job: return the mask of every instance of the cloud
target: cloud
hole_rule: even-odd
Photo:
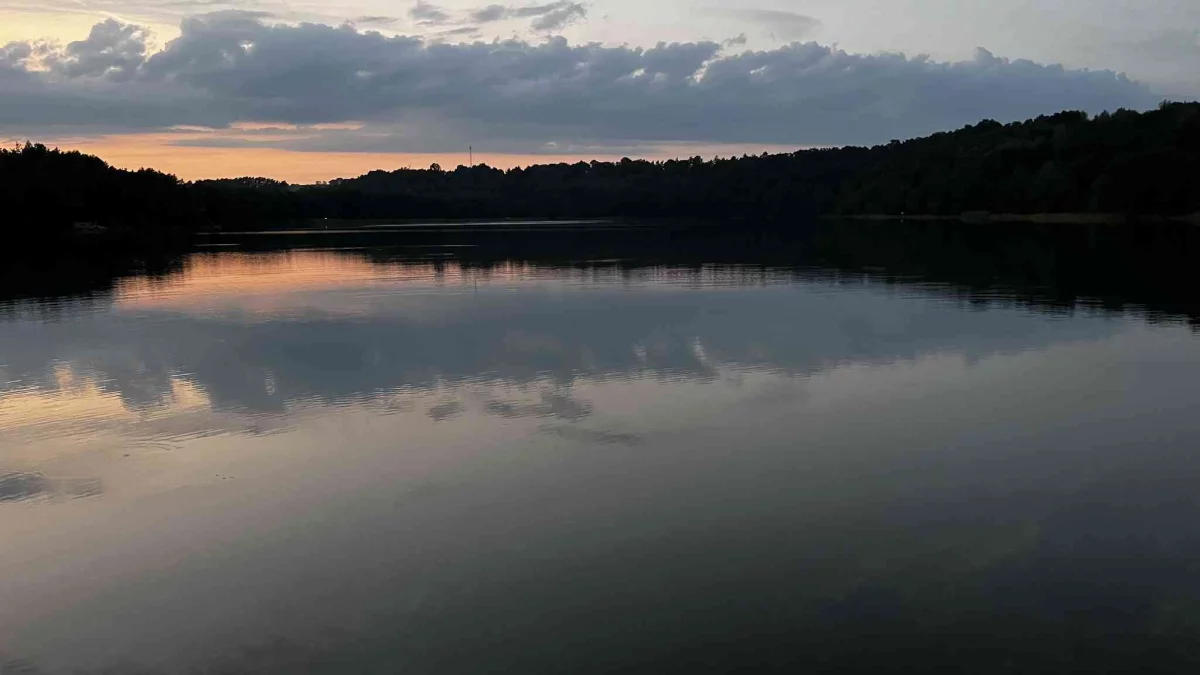
[[[822,22],[814,17],[793,12],[780,10],[751,8],[729,9],[721,8],[710,10],[711,13],[734,19],[758,24],[764,27],[767,35],[773,39],[788,42],[810,38],[822,29]]]
[[[357,24],[374,25],[390,25],[399,21],[399,19],[395,17],[372,15],[358,16],[353,22]]]
[[[89,38],[43,58],[52,69],[31,68],[33,44],[15,43],[0,50],[0,134],[31,137],[59,131],[162,129],[183,125],[223,128],[241,121],[304,125],[356,121],[358,130],[327,130],[297,141],[278,141],[280,147],[315,150],[354,149],[368,144],[375,150],[451,150],[477,138],[512,148],[540,148],[551,142],[566,145],[609,145],[653,143],[749,143],[791,145],[867,144],[920,135],[989,118],[1009,121],[1065,109],[1149,108],[1158,100],[1147,87],[1111,71],[1078,70],[998,57],[984,50],[968,61],[946,62],[900,54],[856,54],[815,43],[796,43],[769,50],[728,54],[715,42],[661,43],[651,48],[570,43],[559,36],[535,43],[515,39],[453,44],[434,39],[360,32],[351,25],[269,24],[261,14],[222,11],[184,19],[179,36],[158,52],[147,54],[142,29],[113,22],[100,23]],[[439,10],[426,4],[423,17]]]
[[[461,27],[451,28],[427,34],[424,37],[431,41],[444,41],[450,38],[461,38],[465,37],[474,38],[481,36],[481,29],[475,26],[459,26]]]
[[[473,35],[479,32],[477,25],[503,21],[533,19],[529,26],[535,31],[552,31],[559,30],[587,16],[587,8],[581,3],[562,0],[546,4],[514,7],[494,4],[467,11],[459,19],[446,9],[423,0],[419,0],[409,11],[410,18],[419,26],[459,26],[451,31],[444,31],[440,35]]]
[[[744,46],[748,43],[748,39],[745,33],[741,33],[741,34],[723,41],[722,45],[726,47],[739,47]]]
[[[537,16],[530,26],[536,30],[548,31],[560,29],[578,20],[586,18],[587,12],[586,8],[581,4],[572,2],[557,2],[552,4],[524,9],[538,12],[529,16]]]
[[[106,76],[113,79],[124,80],[134,76],[146,57],[148,32],[140,27],[121,23],[112,18],[94,25],[87,39],[68,44],[61,54],[50,59],[50,65],[68,77],[85,77]]]
[[[468,11],[463,22],[471,24],[484,24],[512,20],[533,20],[530,25],[533,30],[548,31],[559,30],[577,21],[587,18],[587,9],[585,5],[567,0],[560,0],[548,4],[521,6],[517,7],[494,4]]]
[[[33,55],[34,49],[32,43],[18,42],[12,42],[0,48],[0,70],[15,70],[24,66],[27,60]]]
[[[480,23],[489,23],[504,20],[511,17],[512,9],[502,5],[490,5],[471,11],[469,15],[470,20]]]
[[[419,0],[409,11],[409,16],[419,25],[440,25],[451,21],[451,16],[447,11],[436,5],[426,2],[423,0]]]

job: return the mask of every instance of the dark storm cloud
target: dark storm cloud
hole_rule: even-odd
[[[981,48],[973,60],[949,63],[898,54],[855,54],[814,43],[795,43],[773,50],[726,54],[716,42],[663,43],[651,48],[570,44],[561,37],[534,43],[518,40],[448,44],[437,40],[357,31],[351,26],[267,24],[261,14],[222,12],[184,19],[180,36],[157,53],[146,55],[144,32],[115,22],[101,23],[88,39],[48,55],[36,56],[35,45],[16,43],[0,49],[0,132],[31,134],[57,126],[134,129],[197,125],[219,128],[241,121],[311,124],[353,121],[366,123],[360,132],[335,131],[302,141],[315,149],[332,150],[371,138],[375,150],[403,150],[412,137],[444,138],[452,149],[470,135],[538,148],[549,141],[603,144],[659,142],[754,143],[809,145],[877,143],[988,119],[1015,120],[1064,109],[1146,108],[1157,101],[1146,87],[1112,71],[1069,70],[1059,66],[999,58]],[[421,4],[423,17],[435,17],[438,7]],[[379,147],[375,133],[393,147]]]

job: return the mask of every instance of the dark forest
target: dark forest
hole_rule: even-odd
[[[51,239],[80,232],[104,232],[145,239],[168,238],[183,232],[236,226],[267,227],[326,219],[597,218],[685,218],[789,220],[826,216],[961,216],[965,214],[1104,214],[1129,219],[1181,216],[1200,213],[1200,103],[1168,103],[1146,113],[1122,110],[1095,116],[1069,111],[1008,125],[989,120],[955,131],[870,148],[849,147],[730,158],[545,164],[502,171],[486,166],[378,171],[317,186],[299,186],[260,177],[187,182],[150,169],[131,171],[113,168],[98,158],[30,143],[0,152],[0,195],[6,207],[3,222],[10,238]]]

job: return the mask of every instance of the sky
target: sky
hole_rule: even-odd
[[[1179,0],[548,0],[492,5],[496,0],[72,0],[0,0],[0,141],[32,140],[96,153],[118,166],[159,168],[186,178],[264,175],[300,183],[361,174],[371,169],[466,164],[472,147],[474,161],[505,167],[540,162],[726,155],[830,146],[885,143],[990,119],[1008,122],[1063,110],[1149,109],[1164,99],[1193,100],[1200,96],[1200,1]]]

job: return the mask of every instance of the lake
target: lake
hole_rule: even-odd
[[[1193,280],[1200,239],[1192,230],[823,223],[790,231],[535,225],[375,228],[202,237],[191,252],[95,254],[13,260],[0,289],[0,669],[9,673],[214,673],[943,672],[1190,671],[1200,662],[1200,312]]]

